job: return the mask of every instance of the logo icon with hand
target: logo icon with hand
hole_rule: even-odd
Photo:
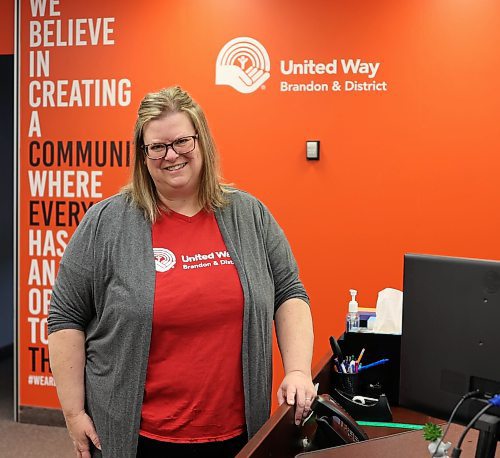
[[[165,248],[153,248],[153,252],[155,261],[155,268],[157,272],[165,272],[175,267],[176,261],[175,254],[171,251]]]
[[[264,47],[255,39],[248,37],[238,37],[226,43],[219,53],[216,64],[216,85],[227,85],[242,93],[252,93],[262,86],[266,80],[270,77],[270,62],[268,54]]]

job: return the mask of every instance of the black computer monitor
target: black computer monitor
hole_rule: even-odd
[[[455,405],[465,393],[478,389],[491,395],[500,393],[500,261],[411,254],[406,254],[404,260],[404,286],[402,339],[400,373],[400,404],[440,418],[448,418]],[[480,408],[472,402],[466,402],[457,413],[459,422],[467,423]],[[493,408],[492,413],[499,415],[499,408]]]

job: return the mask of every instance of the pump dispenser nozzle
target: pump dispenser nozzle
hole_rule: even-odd
[[[358,303],[356,300],[357,290],[353,289],[350,289],[349,291],[352,297],[350,302],[349,303],[349,312],[358,312]]]

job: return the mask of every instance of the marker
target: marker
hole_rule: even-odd
[[[332,336],[330,336],[329,341],[334,357],[335,355],[341,362],[344,358],[342,352],[338,343],[336,339]]]
[[[358,372],[360,372],[370,368],[385,364],[385,363],[389,362],[389,359],[384,359],[359,367]]]

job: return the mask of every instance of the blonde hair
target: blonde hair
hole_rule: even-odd
[[[206,211],[212,211],[227,204],[225,193],[229,191],[226,185],[221,183],[218,154],[203,111],[187,92],[177,86],[162,89],[157,92],[151,92],[144,97],[140,105],[134,131],[135,158],[131,180],[121,191],[144,212],[146,218],[154,224],[161,210],[168,211],[161,203],[154,182],[151,177],[144,160],[143,143],[143,129],[148,122],[170,113],[187,113],[198,135],[198,144],[202,159],[202,166],[198,196],[199,203]]]

